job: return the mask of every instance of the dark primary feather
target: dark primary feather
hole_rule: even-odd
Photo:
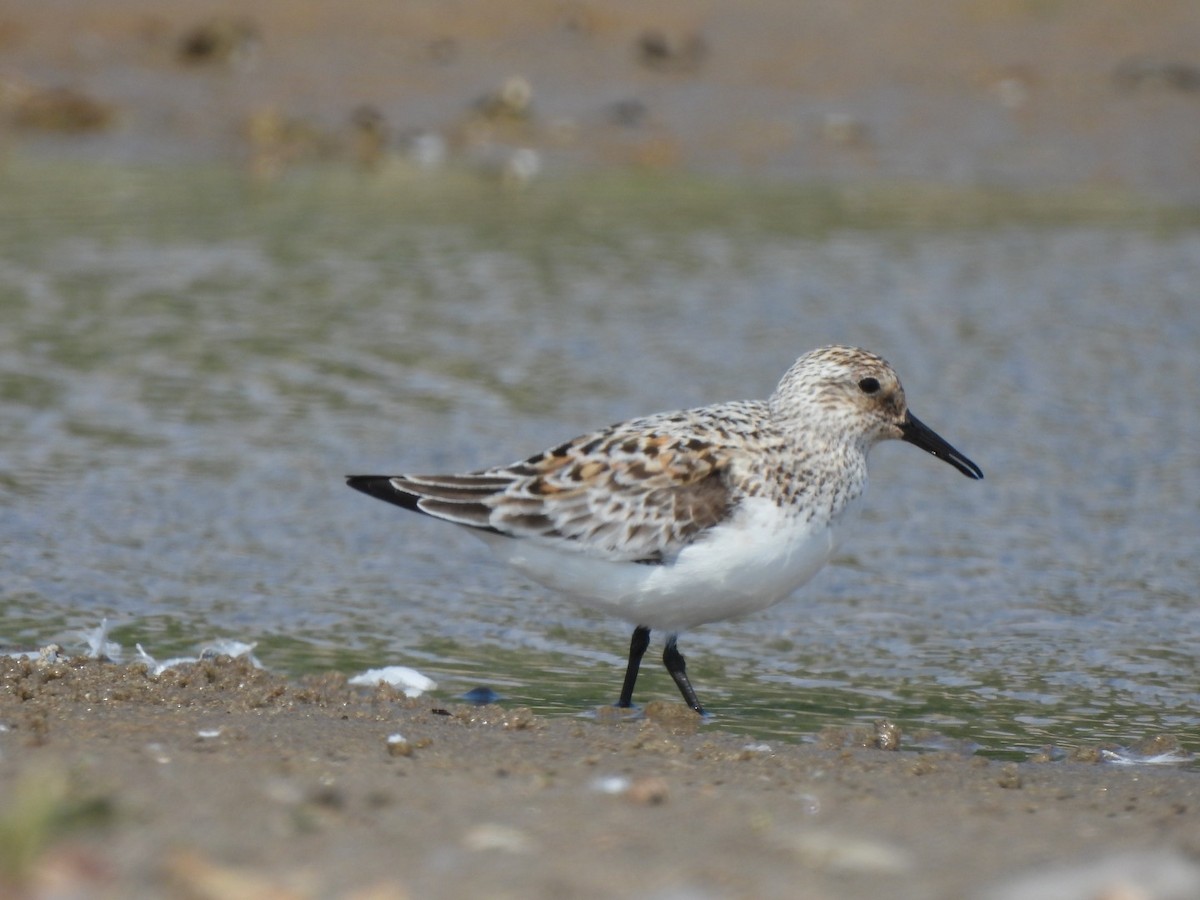
[[[400,506],[413,511],[419,511],[417,504],[419,497],[398,491],[392,486],[390,476],[370,475],[347,476],[347,485],[352,488],[368,495]]]
[[[446,476],[433,483],[422,482],[419,488],[403,490],[410,480],[404,476],[370,476],[347,476],[348,486],[374,497],[410,510],[471,527],[479,528],[496,533],[504,533],[489,524],[490,510],[481,501],[507,483],[508,479],[488,478],[474,479],[470,476]]]

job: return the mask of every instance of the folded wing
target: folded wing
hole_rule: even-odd
[[[616,561],[663,562],[727,516],[734,500],[726,477],[730,458],[715,441],[673,430],[648,431],[618,427],[592,435],[586,435],[512,465],[459,475],[349,476],[349,486],[380,499],[460,525],[555,545],[565,549]]]

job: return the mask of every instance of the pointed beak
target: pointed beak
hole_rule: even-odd
[[[938,458],[950,464],[967,477],[974,479],[983,479],[983,473],[979,467],[910,413],[906,413],[904,422],[900,426],[902,439],[928,452]]]

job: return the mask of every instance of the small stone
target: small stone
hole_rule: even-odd
[[[900,748],[902,731],[899,726],[886,719],[874,721],[874,737],[873,746],[881,750],[896,751]]]
[[[536,716],[529,707],[517,707],[507,712],[503,719],[502,724],[504,728],[512,730],[524,730],[533,727],[536,723]]]
[[[332,784],[323,784],[317,786],[310,791],[305,799],[311,805],[330,810],[339,811],[345,809],[348,803],[348,799],[345,792],[337,786]]]
[[[927,775],[936,771],[937,767],[934,761],[927,756],[919,756],[910,764],[909,769],[910,774],[917,776]]]
[[[525,76],[515,75],[507,78],[495,91],[477,99],[474,105],[476,112],[487,119],[499,119],[522,120],[529,118],[533,92],[532,84]]]
[[[646,776],[635,780],[631,783],[625,793],[630,802],[639,805],[661,805],[667,801],[669,794],[669,789],[664,779],[656,776]]]
[[[111,126],[117,118],[116,109],[112,106],[74,89],[65,87],[41,88],[28,87],[22,90],[9,92],[17,95],[13,104],[12,121],[19,127],[31,130],[66,133],[77,133],[101,131]]]
[[[646,704],[645,711],[646,718],[659,725],[673,732],[690,734],[695,733],[702,721],[702,717],[689,707],[683,703],[655,700]]]
[[[1004,789],[1021,789],[1023,786],[1023,780],[1018,767],[1015,763],[1006,764],[997,779],[998,786]]]
[[[394,757],[409,757],[413,755],[415,749],[412,743],[401,735],[397,733],[388,736],[387,741],[387,751],[389,756]]]
[[[535,726],[538,718],[529,707],[519,707],[509,710],[494,704],[484,706],[457,707],[451,713],[456,719],[472,726],[497,726],[512,730],[524,730]]]
[[[657,29],[648,29],[639,35],[635,44],[636,57],[643,66],[658,71],[690,72],[696,70],[703,63],[709,52],[707,41],[701,34],[695,33],[686,36],[668,33]]]
[[[1180,743],[1178,737],[1172,734],[1158,734],[1143,739],[1134,744],[1131,750],[1140,755],[1148,757],[1176,754],[1181,752]]]

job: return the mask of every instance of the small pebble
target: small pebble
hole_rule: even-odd
[[[402,735],[398,733],[393,733],[387,737],[387,751],[389,756],[396,757],[408,757],[412,756],[414,749],[413,745]]]
[[[1023,785],[1023,780],[1018,767],[1015,763],[1010,763],[1005,765],[997,779],[997,784],[1004,789],[1021,789]]]
[[[902,732],[899,726],[886,719],[881,719],[874,722],[874,738],[873,745],[881,750],[896,751],[900,748]]]
[[[629,786],[625,795],[630,802],[639,805],[661,805],[668,799],[669,791],[667,784],[662,778],[654,776],[648,776],[634,780]]]

